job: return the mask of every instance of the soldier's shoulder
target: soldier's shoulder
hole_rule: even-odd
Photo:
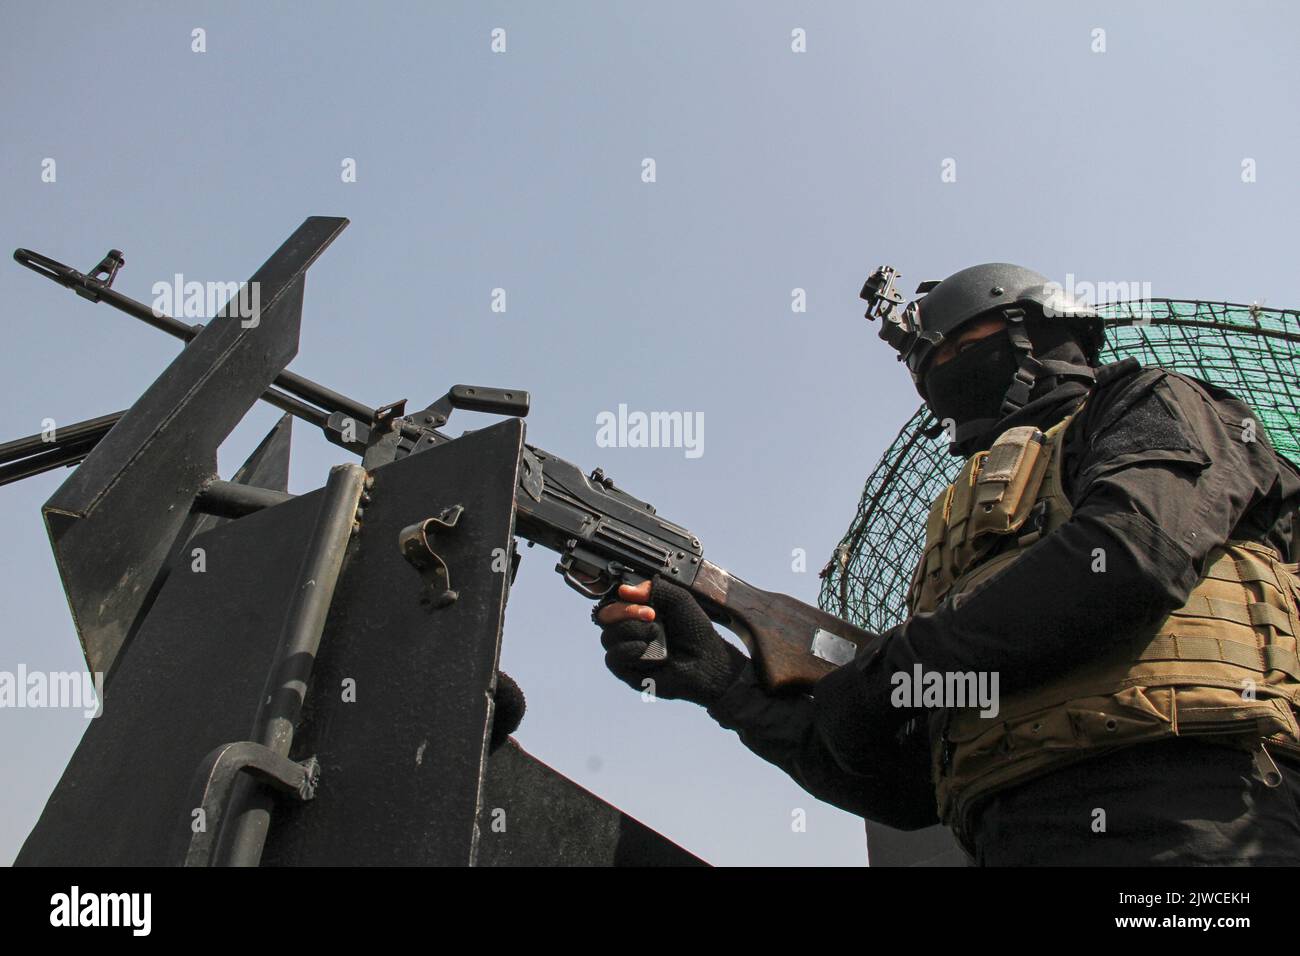
[[[1075,448],[1086,448],[1089,461],[1116,462],[1169,460],[1203,467],[1217,458],[1240,450],[1242,444],[1237,438],[1243,428],[1255,428],[1254,415],[1249,406],[1228,390],[1192,375],[1158,366],[1139,366],[1134,362],[1124,368],[1101,375],[1075,439]],[[1250,449],[1264,449],[1264,443]]]
[[[1103,366],[1097,370],[1095,387],[1087,402],[1086,413],[1086,427],[1090,431],[1108,428],[1139,400],[1150,393],[1169,373],[1164,369],[1154,366],[1143,366],[1135,358],[1127,358],[1121,361]]]
[[[1177,372],[1156,366],[1142,366],[1132,359],[1099,370],[1097,387],[1090,399],[1081,431],[1094,454],[1109,459],[1125,456],[1148,456],[1156,452],[1203,458],[1197,451],[1200,444],[1196,436],[1218,417],[1213,410],[1213,401],[1205,389],[1205,383]]]
[[[1162,374],[1159,383],[1155,386],[1167,403],[1171,403],[1193,424],[1200,423],[1207,428],[1214,419],[1233,427],[1241,427],[1248,419],[1255,418],[1255,412],[1247,402],[1230,390],[1207,380],[1184,373],[1166,369],[1159,369]]]
[[[1102,368],[1092,400],[1095,410],[1094,421],[1111,420],[1137,404],[1149,404],[1151,395],[1156,394],[1164,404],[1176,406],[1177,410],[1192,416],[1208,408],[1236,416],[1246,405],[1230,391],[1203,379],[1185,373],[1154,365],[1144,366],[1131,359]]]

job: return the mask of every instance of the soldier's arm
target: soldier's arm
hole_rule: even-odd
[[[816,798],[862,816],[901,828],[914,828],[935,822],[935,807],[925,755],[926,747],[881,722],[854,733],[861,746],[871,752],[861,769],[846,769],[834,760],[826,741],[838,721],[827,721],[826,701],[795,692],[772,693],[757,679],[752,661],[719,635],[691,592],[661,577],[650,582],[620,587],[617,600],[600,607],[595,614],[610,671],[631,686],[667,699],[686,699],[702,705],[723,727],[735,730],[749,749],[783,770]],[[647,650],[656,643],[671,648],[666,656],[648,657]]]
[[[977,589],[940,605],[933,613],[915,615],[880,649],[873,667],[887,673],[911,668],[915,662],[939,671],[998,671],[1003,694],[1058,676],[1095,656],[1099,646],[1124,637],[1182,605],[1197,582],[1209,552],[1231,537],[1251,507],[1270,496],[1278,497],[1285,478],[1259,427],[1256,441],[1248,441],[1244,406],[1213,402],[1193,384],[1149,369],[1116,386],[1103,409],[1090,417],[1077,458],[1070,519]]]
[[[923,727],[899,734],[892,728],[867,729],[863,745],[872,749],[862,773],[847,769],[836,760],[828,746],[826,721],[809,695],[774,696],[765,692],[748,666],[731,689],[707,710],[725,728],[735,730],[744,744],[755,754],[782,769],[816,798],[868,819],[907,831],[938,823],[930,774],[928,742]]]

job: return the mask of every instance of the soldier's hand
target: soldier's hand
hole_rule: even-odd
[[[631,686],[665,699],[683,699],[707,706],[719,698],[737,679],[747,660],[744,654],[718,634],[706,614],[687,590],[659,576],[638,586],[621,586],[618,593],[619,601],[603,606],[594,617],[602,627],[601,641],[606,653],[606,664],[612,673]]]

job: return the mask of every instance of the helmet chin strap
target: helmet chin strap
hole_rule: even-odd
[[[1007,334],[1017,353],[1017,369],[1004,396],[998,420],[1016,413],[1028,403],[1038,378],[1044,371],[1044,365],[1033,355],[1033,345],[1024,327],[1023,321],[1024,313],[1021,309],[1008,310]],[[1016,313],[1015,317],[1009,313]]]
[[[1091,367],[1068,362],[1037,358],[1034,353],[1034,347],[1024,324],[1025,310],[1017,307],[1004,310],[1007,321],[1006,332],[1017,354],[1017,369],[1005,395],[997,418],[980,418],[957,425],[950,442],[950,450],[955,450],[966,443],[990,432],[1001,422],[1020,411],[1031,400],[1034,389],[1043,375],[1060,379],[1072,378],[1090,382],[1095,382],[1095,372]],[[924,431],[927,437],[934,438],[944,431],[943,423],[937,423]]]

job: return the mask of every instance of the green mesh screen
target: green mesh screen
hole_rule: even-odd
[[[1300,312],[1231,304],[1193,301],[1154,300],[1140,303],[1116,303],[1098,307],[1107,324],[1107,344],[1102,361],[1111,362],[1131,355],[1143,363],[1186,373],[1230,390],[1254,409],[1276,449],[1300,465]],[[954,477],[962,462],[948,455],[943,437],[928,439],[920,432],[930,418],[924,404],[903,427],[868,478],[853,521],[825,568],[819,602],[822,608],[869,630],[882,631],[905,619],[905,594],[923,542],[924,521],[931,501]]]

